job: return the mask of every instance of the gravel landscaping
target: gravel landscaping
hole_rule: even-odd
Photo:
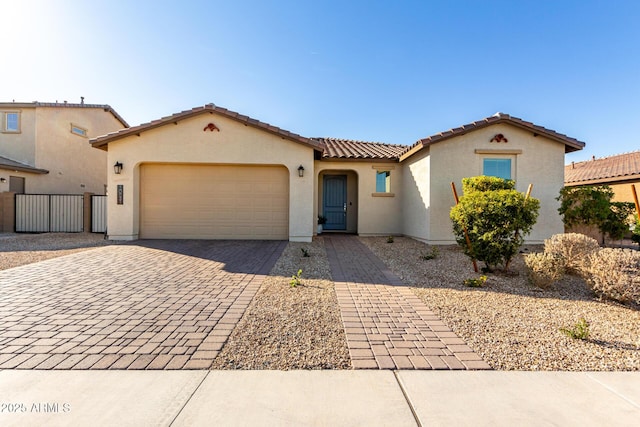
[[[214,362],[212,369],[350,369],[350,359],[337,301],[322,238],[316,238],[313,243],[290,243],[272,270]],[[296,287],[290,287],[290,277],[302,269],[302,284]],[[303,257],[302,248],[308,251],[310,257]]]
[[[8,233],[0,235],[0,270],[6,269],[54,258],[115,243],[104,239],[104,234],[90,233],[51,233],[35,234]]]
[[[582,371],[640,370],[640,312],[637,308],[598,300],[580,278],[568,275],[549,290],[544,291],[527,284],[522,256],[517,257],[510,268],[517,275],[489,274],[484,288],[467,288],[462,283],[464,279],[480,277],[473,270],[471,262],[457,246],[438,246],[439,254],[435,259],[427,260],[420,257],[430,252],[431,247],[413,239],[398,237],[388,244],[386,238],[360,238],[365,244],[408,284],[415,287],[414,292],[462,338],[496,370],[549,370]],[[572,328],[581,318],[589,321],[591,337],[586,341],[570,338],[560,332],[560,328]],[[523,247],[527,251],[540,251],[542,246]]]
[[[385,237],[360,239],[398,275],[451,328],[496,370],[550,370],[585,371],[640,370],[640,309],[597,299],[580,277],[567,276],[547,291],[533,287],[527,282],[522,256],[516,257],[511,266],[512,275],[490,274],[483,288],[467,288],[462,283],[464,279],[477,278],[470,261],[457,246],[437,246],[439,252],[433,260],[422,259],[434,248],[412,239],[397,236],[391,244]],[[351,369],[351,364],[322,237],[311,243],[289,243],[213,364],[213,369]],[[102,234],[0,234],[0,270],[114,243],[103,240]],[[571,339],[559,330],[573,327],[582,317],[589,322],[591,335],[588,340]],[[301,286],[291,287],[289,282],[298,269],[303,269]],[[525,251],[540,251],[542,246],[528,246]],[[310,257],[304,257],[301,248],[308,250]]]

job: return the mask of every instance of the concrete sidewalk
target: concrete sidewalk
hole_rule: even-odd
[[[0,372],[0,426],[58,425],[99,426],[295,426],[303,425],[326,426],[483,426],[543,426],[627,426],[636,425],[640,419],[640,372],[572,373],[568,372],[432,371],[384,371],[372,370],[338,371],[58,371],[4,370]]]

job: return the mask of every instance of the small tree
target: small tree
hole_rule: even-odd
[[[633,204],[625,202],[611,202],[614,195],[613,189],[606,185],[599,186],[563,187],[557,200],[562,203],[558,211],[563,217],[564,224],[568,227],[579,225],[595,226],[604,234],[615,240],[621,239],[629,230],[629,219],[633,211]]]
[[[457,241],[463,248],[466,255],[485,263],[486,270],[490,271],[501,264],[507,270],[510,262],[524,241],[524,236],[530,232],[538,217],[539,200],[532,198],[527,198],[521,193],[515,190],[513,181],[494,177],[480,176],[463,179],[463,186],[464,194],[457,205],[451,209],[450,216],[453,222],[453,230]],[[468,233],[472,248],[467,247],[465,236],[465,227]]]

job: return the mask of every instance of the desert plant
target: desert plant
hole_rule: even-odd
[[[392,236],[388,236],[386,241],[388,242],[386,243],[393,243],[394,241],[394,237]]]
[[[565,187],[561,190],[558,199],[562,203],[558,210],[563,217],[564,224],[568,227],[581,224],[596,226],[603,234],[607,234],[612,239],[620,239],[629,231],[629,218],[633,209],[633,204],[625,202],[611,202],[614,195],[613,189],[606,185],[595,186]]]
[[[309,251],[305,248],[301,248],[301,250],[303,255],[301,256],[306,257],[310,257],[310,255]]]
[[[463,280],[463,284],[468,287],[475,287],[473,288],[483,287],[487,280],[487,275],[483,275],[477,278],[470,278]]]
[[[561,279],[564,273],[563,260],[557,255],[544,252],[546,253],[532,253],[524,256],[524,261],[527,268],[527,272],[529,280],[533,285],[542,289],[547,289],[555,282]]]
[[[439,254],[439,249],[436,247],[432,247],[430,251],[422,253],[420,257],[420,258],[424,260],[428,260],[435,259]]]
[[[573,273],[582,274],[588,263],[589,256],[600,249],[598,242],[594,239],[585,235],[577,233],[567,233],[563,234],[557,234],[544,241],[544,253],[557,257],[561,260],[563,268],[569,273]]]
[[[635,221],[632,232],[631,240],[636,243],[640,246],[640,220],[637,214],[635,217]]]
[[[538,217],[539,200],[532,198],[525,198],[524,194],[515,190],[513,181],[494,177],[480,176],[463,179],[464,196],[460,198],[459,203],[451,209],[450,217],[453,222],[453,230],[458,243],[469,257],[484,262],[487,267],[482,271],[490,271],[500,264],[507,271],[510,261],[517,253],[524,240],[524,236],[530,232]],[[466,244],[465,228],[471,243],[471,248]]]
[[[607,234],[611,239],[618,240],[623,239],[629,232],[630,228],[633,224],[633,212],[635,208],[633,203],[625,202],[611,202],[609,214],[604,222],[602,223],[600,228],[602,232]]]
[[[585,278],[587,282],[598,295],[621,302],[633,302],[640,305],[640,252],[630,249],[608,248],[604,248],[592,254],[589,258],[589,264],[587,268]]]
[[[290,282],[289,281],[290,287],[296,287],[302,284],[301,279],[302,273],[302,269],[299,269],[297,273],[297,274],[292,275]]]
[[[587,340],[590,334],[589,327],[589,323],[582,317],[573,327],[569,328],[560,328],[560,331],[566,335],[574,339]]]

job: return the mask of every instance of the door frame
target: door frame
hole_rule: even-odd
[[[342,182],[342,187],[343,198],[342,203],[344,207],[343,214],[343,226],[334,228],[332,226],[328,226],[328,223],[324,225],[324,229],[328,231],[345,231],[348,229],[347,224],[347,215],[346,211],[347,201],[347,184],[348,178],[346,174],[324,174],[323,177],[323,184],[322,211],[326,218],[327,208],[327,194],[326,187],[328,179],[334,179],[339,178]]]

